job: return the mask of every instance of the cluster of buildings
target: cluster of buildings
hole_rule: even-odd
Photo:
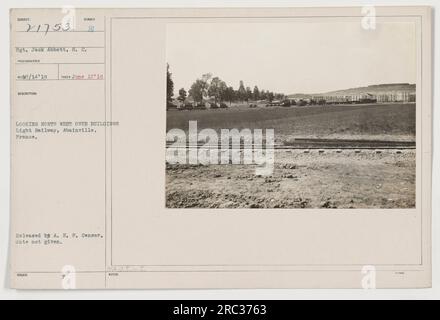
[[[290,106],[294,105],[301,106],[309,105],[348,104],[388,103],[416,103],[416,94],[415,90],[404,88],[381,88],[382,90],[375,88],[365,87],[365,92],[358,92],[362,90],[351,90],[322,94],[313,95],[299,94],[281,100],[265,101],[267,100],[256,101],[249,106],[252,108],[258,105],[275,106]],[[205,99],[202,103],[196,103],[190,96],[183,101],[174,98],[167,106],[168,110],[174,109],[179,110],[208,109],[228,107],[225,103],[218,103],[212,98]]]
[[[203,102],[197,102],[190,96],[183,101],[176,98],[171,101],[167,106],[167,110],[202,110],[222,108],[227,108],[228,106],[225,102],[216,102],[214,98],[210,97],[203,100]]]
[[[344,95],[322,95],[312,96],[309,101],[314,101],[318,103],[323,102],[327,104],[359,103],[410,103],[416,101],[416,94],[411,92],[405,91],[401,91],[397,92],[375,93],[364,93]]]

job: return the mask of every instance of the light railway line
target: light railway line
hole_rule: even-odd
[[[337,149],[346,150],[354,150],[358,149],[363,150],[407,150],[416,149],[416,143],[411,141],[393,141],[371,140],[353,140],[331,139],[296,139],[291,142],[282,144],[274,144],[274,150],[316,150],[314,149],[331,150]],[[216,144],[197,143],[199,145],[187,144],[183,146],[175,145],[171,142],[167,142],[167,148],[169,147],[191,149],[200,148],[221,150],[226,148],[220,143]],[[265,142],[262,144],[245,144],[243,143],[239,145],[233,144],[229,144],[229,149],[234,150],[238,149],[242,150],[247,149],[265,149]]]

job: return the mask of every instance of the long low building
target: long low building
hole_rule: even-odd
[[[323,100],[327,103],[390,103],[395,102],[408,103],[416,101],[416,94],[411,92],[401,91],[402,92],[397,92],[371,93],[364,93],[349,95],[321,95],[313,96],[312,99],[318,102]]]
[[[394,92],[396,93],[378,94],[377,97],[378,102],[415,102],[416,100],[416,95],[415,93],[407,92]]]

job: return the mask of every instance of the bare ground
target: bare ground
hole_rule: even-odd
[[[352,150],[343,150],[340,154],[335,150],[327,150],[321,155],[316,149],[306,153],[301,150],[276,150],[274,174],[269,177],[255,176],[255,166],[245,165],[211,165],[207,166],[175,165],[167,165],[166,204],[168,208],[415,208],[415,150],[404,150],[399,153],[394,150],[384,150],[377,154],[374,150],[362,150],[360,154]]]

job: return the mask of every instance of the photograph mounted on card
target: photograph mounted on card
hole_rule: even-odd
[[[75,289],[300,288],[425,288],[431,286],[431,243],[432,68],[431,7],[344,7],[343,8],[84,9],[69,7],[58,9],[15,9],[11,11],[11,79],[12,187],[11,286],[20,289]]]

